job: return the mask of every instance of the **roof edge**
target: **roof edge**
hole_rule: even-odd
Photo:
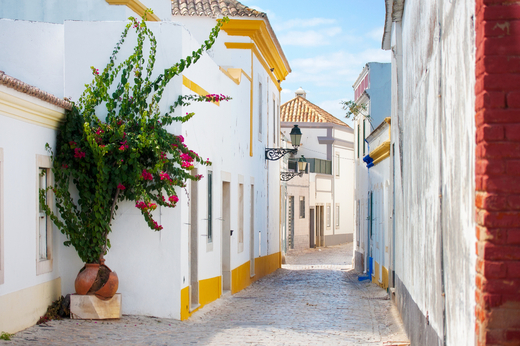
[[[0,84],[15,90],[29,95],[51,104],[67,110],[72,110],[72,103],[64,99],[61,99],[54,95],[44,91],[34,86],[28,84],[20,80],[10,76],[6,74],[2,71],[0,71]]]

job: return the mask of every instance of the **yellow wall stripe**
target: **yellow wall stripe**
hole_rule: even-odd
[[[250,263],[249,261],[232,270],[232,286],[231,293],[234,294],[240,291],[252,283],[269,274],[281,267],[281,252],[266,256],[255,258],[255,276],[250,278]],[[220,276],[199,281],[199,307],[190,312],[189,291],[189,285],[181,290],[181,310],[180,312],[181,320],[186,320],[196,311],[221,297],[222,291],[222,281]]]
[[[222,72],[234,82],[238,85],[241,83],[241,78],[242,74],[250,81],[252,81],[252,78],[248,76],[246,72],[242,69],[238,68],[228,68],[227,70],[221,67],[219,67],[220,71]]]
[[[53,129],[58,129],[59,125],[65,118],[65,110],[63,109],[56,110],[42,106],[4,92],[0,91],[0,115],[5,115],[19,120],[38,125]]]
[[[231,49],[251,49],[259,61],[262,65],[269,76],[280,92],[282,89],[277,79],[271,71],[269,66],[264,59],[257,48],[254,43],[227,42],[225,42],[225,44],[226,48]]]
[[[248,261],[236,268],[232,270],[232,284],[231,293],[234,294],[240,291],[261,278],[272,273],[281,267],[281,252],[261,257],[255,258],[255,276],[251,277],[250,274],[250,262]]]
[[[197,84],[189,79],[185,76],[183,74],[183,85],[187,87],[189,89],[201,96],[205,96],[211,94],[208,92]],[[218,106],[221,105],[219,101],[214,102],[214,101],[211,102],[215,104]]]
[[[274,68],[275,80],[283,81],[290,71],[288,64],[283,56],[283,52],[279,51],[268,30],[266,23],[262,20],[229,19],[231,20],[223,25],[222,30],[231,36],[247,36],[255,43],[262,55],[269,65],[266,70],[270,71],[270,68]]]
[[[61,296],[61,279],[58,278],[47,282],[0,296],[0,304],[2,313],[0,313],[0,332],[15,333],[19,331],[32,326],[37,322],[40,317],[44,315],[49,305]]]
[[[111,5],[125,5],[141,17],[143,16],[147,8],[144,4],[137,0],[106,0],[107,3]],[[161,21],[160,18],[153,14],[148,13],[147,18],[148,21]]]
[[[375,165],[380,162],[386,158],[390,156],[390,140],[387,140],[374,149],[369,153],[369,155],[373,160],[374,165]]]

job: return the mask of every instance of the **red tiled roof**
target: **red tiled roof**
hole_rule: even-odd
[[[20,92],[25,93],[49,103],[68,110],[72,110],[72,104],[68,101],[57,97],[36,87],[30,85],[20,80],[13,77],[7,75],[2,71],[0,71],[0,84],[16,90]]]
[[[306,99],[300,96],[298,96],[285,103],[281,107],[281,122],[311,122],[332,123],[350,128],[350,126],[338,119],[332,115]]]
[[[224,16],[239,17],[266,17],[267,15],[263,12],[252,9],[235,0],[172,0],[172,15],[191,16],[199,16],[216,17],[220,15]]]

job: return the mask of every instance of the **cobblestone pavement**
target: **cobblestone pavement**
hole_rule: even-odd
[[[208,305],[184,322],[168,319],[143,316],[125,316],[119,321],[86,321],[70,320],[52,321],[46,324],[32,327],[18,333],[9,341],[0,341],[0,345],[51,345],[55,346],[68,345],[276,345],[400,345],[407,340],[396,309],[388,298],[385,291],[371,283],[358,281],[356,273],[350,268],[351,244],[338,246],[289,253],[283,268],[260,280],[233,296],[228,295]]]

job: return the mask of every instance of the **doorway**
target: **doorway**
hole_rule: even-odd
[[[294,196],[289,196],[288,217],[288,222],[287,243],[287,247],[290,249],[294,249]]]
[[[316,238],[315,246],[320,247],[324,246],[324,221],[325,223],[324,216],[324,206],[316,206],[316,216],[315,214],[316,222],[316,230],[315,234]]]
[[[221,231],[222,237],[222,291],[231,291],[231,271],[230,254],[231,240],[230,217],[230,182],[222,182],[222,227]]]
[[[310,214],[309,212],[310,218],[310,242],[310,248],[314,248],[316,247],[315,238],[315,210],[314,208],[310,208]]]

